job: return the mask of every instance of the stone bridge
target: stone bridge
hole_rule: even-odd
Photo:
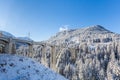
[[[0,53],[16,53],[16,43],[20,43],[27,44],[29,47],[29,53],[33,53],[32,52],[33,41],[23,40],[15,38],[9,38],[1,36],[0,37]]]

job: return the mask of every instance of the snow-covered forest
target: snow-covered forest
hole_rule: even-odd
[[[17,54],[18,54],[30,57],[34,59],[40,63],[48,67],[66,77],[67,79],[72,80],[119,80],[120,78],[120,35],[112,32],[99,25],[94,26],[80,29],[77,29],[62,31],[58,33],[54,36],[49,39],[49,40],[41,42],[36,42],[39,44],[34,44],[33,47],[33,51],[32,55],[26,55],[24,54],[29,54],[25,48],[24,47],[20,47],[17,51],[18,51]]]

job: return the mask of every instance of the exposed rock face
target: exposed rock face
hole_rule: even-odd
[[[0,80],[68,80],[58,74],[47,68],[46,68],[42,65],[36,62],[31,59],[24,57],[17,56],[13,55],[4,54],[0,54]]]

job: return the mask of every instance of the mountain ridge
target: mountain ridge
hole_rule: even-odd
[[[94,25],[96,26],[91,26],[83,28],[77,29],[71,29],[63,31],[56,33],[56,35],[52,36],[49,40],[48,38],[48,43],[57,44],[59,44],[57,42],[61,43],[62,41],[62,43],[66,41],[71,42],[77,42],[75,41],[79,42],[77,41],[81,42],[79,41],[85,41],[81,39],[87,38],[88,39],[87,37],[93,38],[97,38],[101,36],[101,34],[103,38],[104,35],[112,35],[109,37],[111,37],[117,33],[115,33],[107,29],[100,25]]]

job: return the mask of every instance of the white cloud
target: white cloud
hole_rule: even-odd
[[[64,31],[68,30],[68,26],[70,25],[65,25],[61,27],[60,26],[59,31]]]

